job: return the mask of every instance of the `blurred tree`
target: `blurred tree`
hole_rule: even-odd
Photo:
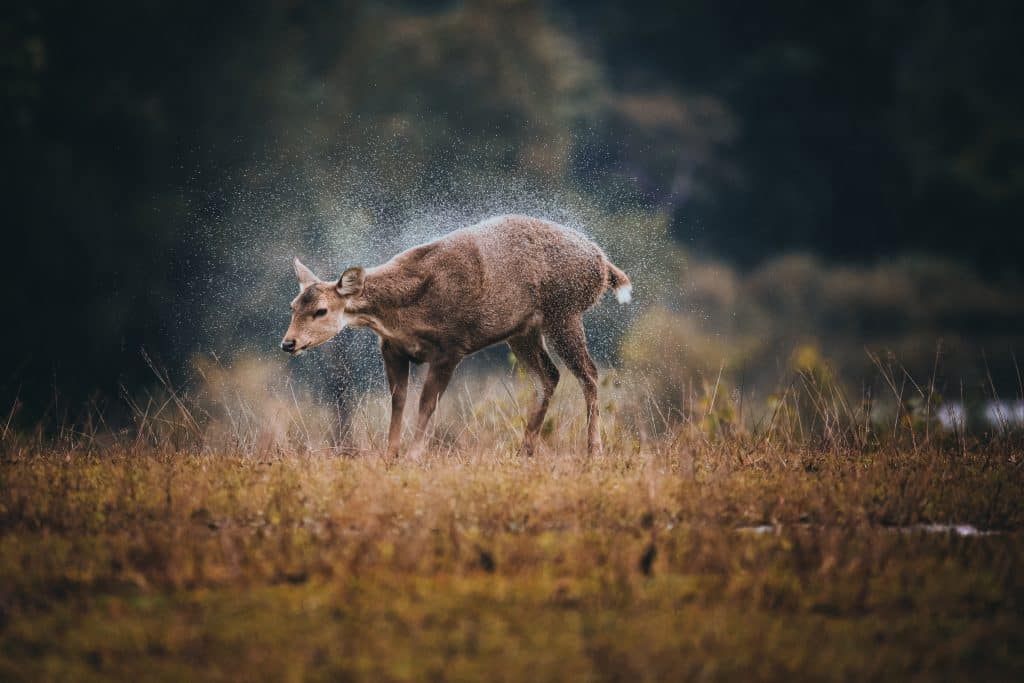
[[[54,381],[72,406],[94,390],[106,396],[150,380],[139,347],[176,366],[212,339],[229,349],[240,338],[267,349],[276,336],[276,305],[292,286],[281,255],[293,251],[321,254],[324,268],[393,251],[407,238],[410,224],[456,219],[543,197],[581,218],[628,267],[649,269],[651,283],[670,283],[677,252],[664,242],[667,232],[689,247],[753,267],[772,254],[800,248],[842,261],[873,259],[904,250],[947,253],[985,270],[1020,271],[1022,201],[1022,93],[1015,80],[1024,59],[1016,33],[1022,7],[1006,0],[976,6],[944,0],[836,5],[786,0],[757,4],[728,0],[662,3],[657,0],[402,2],[280,0],[79,4],[46,0],[0,7],[0,132],[4,148],[5,245],[14,262],[5,272],[13,332],[4,337],[0,396],[7,404],[17,394],[36,414],[52,402]],[[646,258],[638,245],[656,243],[657,258]]]
[[[977,4],[938,0],[893,3],[882,0],[842,5],[785,0],[755,4],[739,1],[664,3],[655,0],[578,2],[563,0],[601,49],[611,82],[621,88],[667,83],[721,99],[737,122],[738,133],[728,151],[742,182],[731,175],[710,179],[709,191],[678,210],[673,231],[686,242],[753,265],[767,254],[797,247],[815,250],[834,259],[866,259],[900,250],[936,252],[970,260],[975,266],[1019,271],[1018,253],[1024,246],[1024,232],[1016,228],[1024,209],[1022,128],[1024,93],[1014,84],[1024,60],[1017,29],[1024,19],[1024,6],[1008,0]]]

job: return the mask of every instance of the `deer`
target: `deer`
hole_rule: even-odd
[[[537,384],[536,404],[529,413],[520,453],[531,456],[561,374],[547,349],[548,342],[582,387],[587,423],[587,453],[592,457],[602,454],[598,392],[598,370],[588,349],[582,317],[610,289],[621,305],[632,301],[632,283],[624,271],[612,264],[599,246],[579,232],[553,222],[523,215],[506,215],[456,230],[434,241],[413,247],[374,267],[348,266],[336,281],[323,280],[297,258],[292,261],[300,292],[291,303],[291,321],[279,348],[295,357],[332,339],[346,328],[368,328],[378,335],[392,405],[385,458],[398,458],[411,364],[427,364],[409,458],[421,461],[428,441],[430,420],[459,363],[468,355],[504,341]]]

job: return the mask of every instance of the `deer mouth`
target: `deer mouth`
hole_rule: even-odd
[[[290,350],[288,353],[294,357],[297,356],[302,355],[307,351],[313,348],[318,347],[332,340],[332,338],[330,337],[325,339],[309,341],[303,345]]]

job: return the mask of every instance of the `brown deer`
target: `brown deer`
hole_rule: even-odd
[[[539,381],[538,402],[527,423],[521,452],[531,455],[560,374],[545,347],[545,338],[581,383],[587,410],[587,444],[590,455],[601,453],[596,367],[587,348],[582,316],[611,287],[622,304],[632,299],[629,276],[610,262],[600,248],[581,234],[552,222],[524,216],[501,216],[449,233],[438,240],[408,249],[377,268],[348,267],[337,281],[322,281],[296,258],[293,263],[301,291],[291,304],[292,318],[280,348],[295,356],[336,336],[344,327],[368,327],[379,336],[392,405],[387,451],[389,458],[398,454],[410,363],[430,364],[419,402],[419,413],[410,456],[419,460],[425,448],[429,421],[458,364],[466,355],[505,341],[518,359]]]

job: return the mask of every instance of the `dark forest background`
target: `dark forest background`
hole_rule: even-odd
[[[896,350],[924,366],[941,338],[953,349],[948,374],[1013,388],[1024,325],[1019,290],[1024,232],[1024,101],[1021,3],[938,0],[848,3],[711,1],[314,2],[273,0],[206,3],[151,0],[127,3],[9,2],[0,9],[0,59],[5,317],[0,384],[4,412],[17,401],[22,419],[76,412],[83,401],[116,402],[117,392],[154,382],[140,349],[176,373],[199,351],[225,352],[214,340],[225,329],[272,349],[285,323],[287,300],[217,327],[209,308],[246,308],[259,278],[272,278],[274,292],[291,292],[287,252],[266,261],[237,258],[240,246],[319,244],[333,233],[322,226],[355,215],[383,252],[423,204],[459,206],[465,212],[520,207],[486,189],[511,183],[531,198],[570,195],[606,216],[628,215],[618,256],[634,269],[653,268],[626,247],[633,224],[657,224],[677,265],[659,265],[650,279],[672,290],[633,321],[651,340],[679,337],[686,368],[716,367],[715,350],[748,367],[810,338],[827,357],[862,357],[865,346]],[[653,369],[678,362],[624,337],[622,356]],[[775,344],[752,351],[766,329],[775,330]],[[318,267],[338,270],[346,264],[324,257]],[[610,254],[620,244],[603,228]],[[693,349],[703,334],[714,349]]]

